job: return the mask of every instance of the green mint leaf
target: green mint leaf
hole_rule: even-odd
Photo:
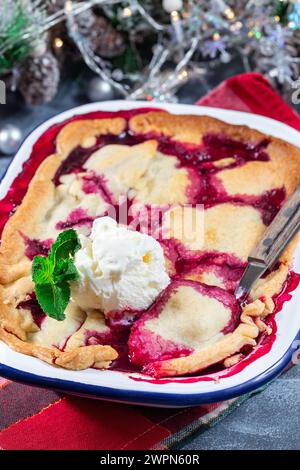
[[[50,283],[46,284],[40,284],[36,285],[35,289],[36,297],[40,306],[45,313],[50,317],[55,319],[61,321],[65,319],[65,315],[64,313],[70,299],[70,288],[68,283]]]
[[[59,234],[56,240],[53,244],[50,251],[49,258],[55,266],[57,260],[61,259],[65,259],[70,256],[74,256],[76,252],[80,247],[80,243],[76,231],[73,229],[69,229],[64,231]]]
[[[41,256],[35,256],[33,260],[32,267],[32,278],[35,283],[44,284],[50,282],[51,282],[53,270],[53,266],[51,262],[50,262],[48,258]]]
[[[70,281],[74,281],[78,279],[79,278],[79,274],[75,265],[72,259],[68,258],[69,259],[61,259],[57,261],[53,275],[55,282]]]
[[[72,229],[61,232],[52,246],[48,257],[38,256],[34,257],[32,265],[32,279],[35,284],[35,291],[38,302],[44,312],[49,316],[60,321],[66,318],[64,312],[70,300],[70,289],[69,282],[79,279],[79,274],[74,263],[73,258],[76,252],[80,247],[80,243],[76,231]]]

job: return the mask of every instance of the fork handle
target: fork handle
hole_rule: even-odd
[[[271,268],[273,264],[277,261],[279,257],[287,245],[300,228],[300,184],[292,195],[287,200],[265,232],[259,243],[251,253],[249,259],[260,260],[264,262],[267,268]]]

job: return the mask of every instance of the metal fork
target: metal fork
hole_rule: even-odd
[[[255,282],[264,274],[266,270],[271,268],[276,262],[287,245],[300,228],[300,184],[293,194],[287,200],[265,232],[262,238],[256,247],[251,253],[248,259],[248,264],[240,281],[235,291],[236,298],[240,300],[246,298]]]

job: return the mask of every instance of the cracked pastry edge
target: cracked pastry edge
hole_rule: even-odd
[[[260,333],[271,334],[273,329],[264,322],[265,318],[274,311],[275,305],[272,297],[281,291],[287,279],[289,272],[289,268],[295,248],[300,238],[300,234],[293,239],[280,258],[280,267],[275,271],[270,273],[265,279],[261,279],[259,285],[250,292],[251,302],[244,307],[240,317],[241,323],[234,331],[217,342],[210,345],[190,355],[178,358],[150,363],[144,367],[144,372],[157,378],[170,377],[174,377],[199,372],[214,364],[223,363],[225,369],[236,364],[245,357],[239,353],[243,347],[247,345],[254,347],[257,345],[257,339]]]
[[[293,254],[300,237],[299,235],[294,237],[279,259],[280,265],[276,271],[270,273],[266,278],[260,280],[250,294],[252,301],[241,314],[241,323],[235,331],[218,342],[200,351],[181,358],[172,359],[151,364],[145,367],[146,372],[157,377],[176,376],[200,371],[218,362],[222,362],[225,367],[233,365],[243,358],[239,353],[242,347],[248,344],[255,346],[257,337],[261,331],[271,335],[271,330],[264,322],[264,318],[275,310],[272,297],[280,292],[284,285],[288,276]],[[282,173],[287,195],[292,193],[299,182],[299,176],[300,150],[291,144],[282,140],[262,133],[247,126],[231,125],[212,117],[187,115],[172,115],[166,112],[151,112],[134,116],[130,121],[129,126],[134,133],[163,135],[175,140],[195,144],[201,143],[202,135],[208,133],[224,134],[232,138],[246,142],[251,141],[256,142],[267,138],[270,142],[266,149],[274,170]]]
[[[235,353],[241,350],[244,346],[249,345],[254,347],[256,343],[255,339],[259,333],[258,327],[254,325],[242,324],[237,327],[235,331],[227,335],[216,343],[210,345],[200,351],[191,354],[191,355],[163,361],[157,361],[149,364],[144,368],[144,372],[157,378],[168,377],[183,375],[199,372],[214,364],[221,362]]]
[[[66,159],[74,146],[82,145],[83,147],[88,142],[93,145],[92,139],[97,135],[110,133],[118,136],[126,127],[126,121],[121,118],[111,118],[113,119],[93,120],[82,120],[69,123],[60,131],[56,139],[57,153],[49,156],[41,163],[31,181],[21,204],[10,218],[5,225],[1,238],[0,257],[0,284],[6,284],[28,274],[31,268],[31,262],[24,255],[24,241],[20,233],[21,229],[27,236],[42,219],[45,213],[45,208],[49,207],[54,199],[55,185],[52,180],[61,163]],[[39,204],[35,203],[39,200]]]
[[[275,305],[271,297],[266,297],[262,299],[257,299],[246,305],[243,309],[240,318],[241,322],[237,328],[231,333],[226,335],[218,341],[202,349],[187,356],[150,363],[145,366],[143,370],[146,374],[152,375],[156,378],[171,377],[179,376],[199,372],[217,363],[223,363],[225,368],[232,366],[244,358],[240,352],[243,347],[248,345],[254,348],[257,344],[256,340],[260,333],[265,333],[269,336],[272,332],[271,328],[264,323],[264,318],[274,311]],[[282,285],[277,282],[273,282],[273,290],[281,291]]]
[[[272,164],[272,171],[281,173],[284,181],[286,190],[288,195],[292,193],[299,182],[299,173],[300,149],[293,145],[285,141],[263,133],[244,125],[233,125],[209,116],[185,115],[176,115],[163,111],[159,112],[153,111],[151,112],[138,114],[129,120],[129,127],[132,132],[140,134],[150,134],[152,137],[156,135],[162,135],[178,141],[194,144],[200,144],[202,140],[202,136],[209,133],[224,134],[229,137],[243,142],[258,142],[267,139],[269,143],[266,149]]]
[[[97,135],[111,133],[117,135],[126,129],[126,121],[121,118],[112,118],[112,119],[76,121],[66,125],[58,135],[56,143],[58,153],[48,156],[40,165],[31,181],[21,204],[13,215],[7,222],[3,230],[0,253],[0,302],[2,306],[0,310],[0,338],[13,349],[24,354],[32,356],[67,369],[80,370],[93,366],[99,368],[108,368],[111,362],[118,357],[118,353],[110,346],[85,346],[67,351],[61,351],[55,348],[48,348],[33,344],[26,341],[27,328],[13,305],[6,305],[3,287],[30,275],[31,269],[31,261],[26,259],[24,241],[20,233],[31,234],[33,225],[38,225],[45,213],[45,209],[54,198],[55,186],[52,179],[63,160],[67,157],[72,149],[78,145],[87,146],[93,145]]]
[[[83,119],[77,120],[65,125],[59,133],[56,139],[56,152],[60,155],[61,159],[65,159],[69,155],[72,150],[78,146],[81,146],[87,148],[95,145],[97,136],[109,134],[118,135],[122,133],[127,128],[127,123],[124,118],[116,117],[114,118],[92,119],[87,120]]]
[[[94,345],[75,348],[69,351],[61,351],[56,348],[49,348],[32,344],[21,340],[15,334],[7,332],[6,330],[1,327],[0,330],[0,340],[4,341],[7,345],[17,352],[19,352],[42,360],[50,364],[59,366],[66,369],[73,370],[83,370],[93,366],[99,368],[105,369],[109,367],[112,361],[118,357],[118,353],[110,346]]]
[[[18,232],[20,228],[32,227],[32,220],[44,214],[39,208],[53,197],[54,186],[52,179],[61,163],[77,145],[88,147],[94,145],[96,136],[100,134],[111,133],[117,135],[126,129],[126,121],[121,118],[96,120],[81,120],[67,124],[60,132],[57,138],[57,153],[46,158],[38,169],[20,206],[5,226],[2,237],[2,244],[0,250],[0,282],[7,284],[29,274],[31,269],[31,263],[24,255],[24,243]],[[206,116],[177,116],[162,112],[151,112],[133,117],[128,123],[133,131],[142,132],[140,125],[145,132],[157,132],[186,142],[199,143],[203,133],[216,131],[241,140],[257,140],[267,136],[244,126],[233,126]],[[90,366],[93,358],[99,368],[106,368],[117,356],[117,352],[109,346],[85,346],[64,352],[31,344],[25,341],[26,335],[17,318],[11,318],[5,305],[0,312],[0,338],[16,350],[69,369],[85,368]],[[252,292],[253,302],[248,306],[253,306],[243,318],[246,322],[240,324],[235,331],[210,347],[188,356],[159,363],[165,364],[171,375],[182,375],[191,372],[191,367],[197,371],[217,362],[234,357],[245,344],[256,345],[255,339],[262,330],[262,325],[258,321],[264,319],[264,315],[256,313],[262,309],[256,298],[260,291]],[[290,263],[296,243],[295,238],[282,255],[280,268],[262,281],[261,292],[267,299],[280,291],[287,277]],[[300,151],[295,147],[283,141],[270,137],[269,154],[271,145],[280,150],[281,154],[289,150],[291,157],[289,164],[280,165],[286,168],[285,174],[289,175],[287,193],[291,192],[297,183],[292,175],[294,166],[300,161]],[[109,350],[111,359],[101,357],[100,350],[106,354]],[[98,348],[100,356],[94,356],[92,348]],[[184,366],[187,370],[190,358],[190,369],[183,373]],[[28,218],[28,209],[32,218]],[[35,204],[39,199],[39,206]],[[256,324],[252,317],[256,317]],[[273,155],[275,149],[271,149]]]
[[[294,250],[300,237],[298,234],[292,241],[280,258],[281,263],[279,267],[276,271],[270,273],[265,279],[261,279],[259,285],[251,291],[250,296],[252,301],[243,308],[240,318],[241,322],[239,326],[231,333],[225,336],[220,340],[190,355],[178,358],[155,362],[147,364],[143,369],[145,373],[154,376],[155,378],[174,377],[199,372],[214,364],[221,363],[227,368],[234,365],[245,357],[240,352],[243,347],[247,345],[254,347],[257,345],[257,338],[262,333],[269,335],[272,333],[272,329],[264,321],[266,317],[274,311],[275,305],[272,297],[281,291],[285,283],[289,273],[289,268]]]

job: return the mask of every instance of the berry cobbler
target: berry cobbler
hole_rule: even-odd
[[[141,373],[158,378],[179,376],[223,369],[242,361],[273,332],[268,319],[289,279],[289,271],[296,240],[292,241],[275,266],[257,282],[246,300],[238,302],[233,294],[246,266],[248,257],[287,198],[300,182],[300,150],[293,145],[244,126],[234,126],[207,116],[174,115],[160,110],[141,109],[132,111],[94,113],[78,116],[52,127],[42,135],[33,147],[32,154],[1,204],[2,241],[0,251],[0,339],[16,351],[67,369],[81,370],[89,367]]]

